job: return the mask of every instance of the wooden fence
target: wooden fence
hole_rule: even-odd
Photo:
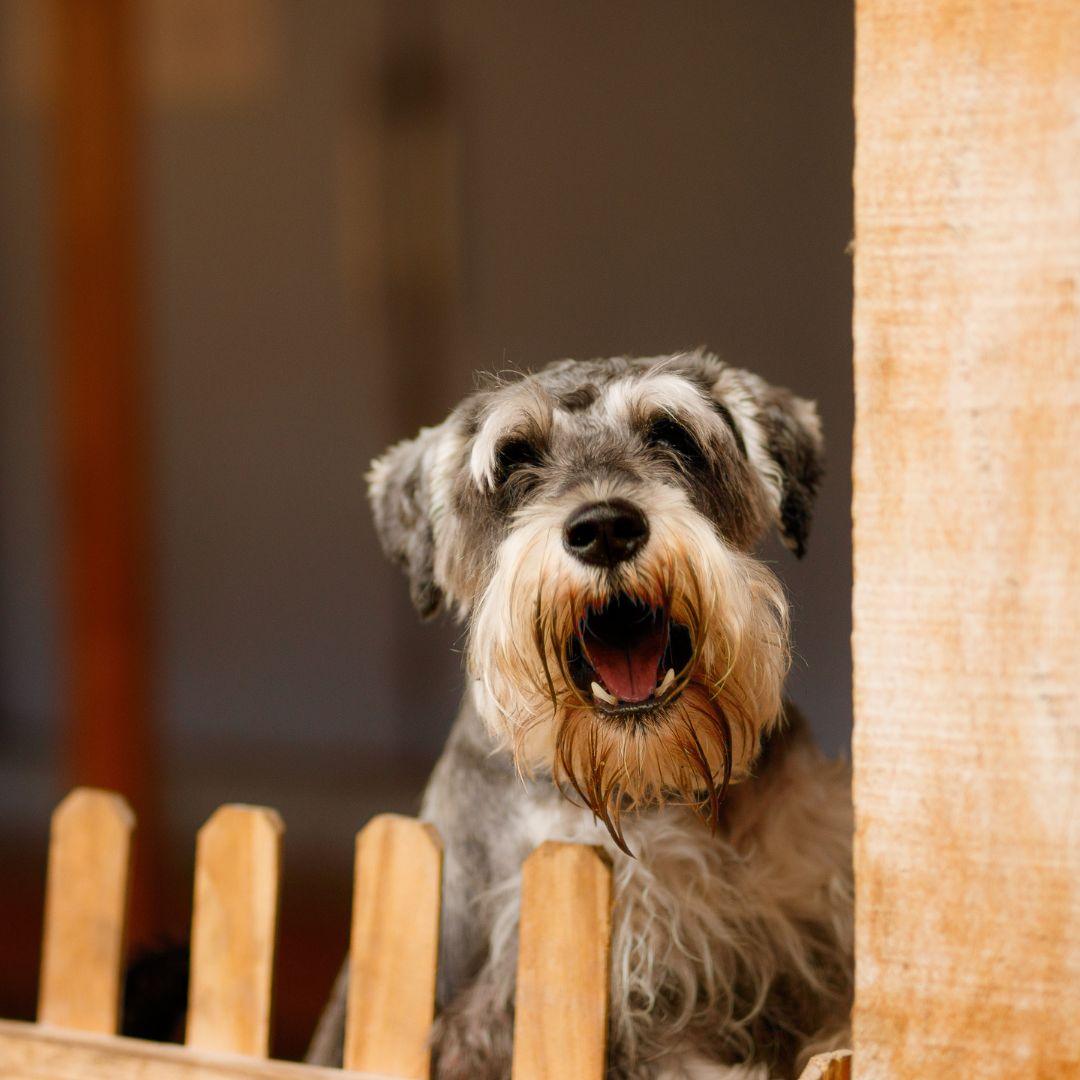
[[[0,1076],[13,1080],[313,1080],[343,1076],[342,1071],[268,1060],[283,825],[275,810],[234,804],[218,809],[199,832],[196,853],[188,1019],[184,1047],[118,1037],[134,816],[121,796],[83,787],[67,797],[53,814],[37,1024],[0,1020]],[[434,1013],[441,884],[442,843],[430,824],[386,814],[375,818],[357,835],[344,1068],[368,1077],[423,1079],[429,1072],[427,1037]],[[602,1080],[605,1062],[612,887],[609,863],[600,849],[548,841],[530,855],[523,869],[513,1080]],[[804,1075],[805,1080],[844,1080],[850,1075],[848,1054],[815,1058]]]

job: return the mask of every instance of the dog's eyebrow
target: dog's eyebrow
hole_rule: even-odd
[[[748,461],[748,451],[744,436],[730,408],[713,394],[712,384],[694,372],[672,371],[646,377],[633,383],[617,385],[616,393],[620,394],[624,402],[630,400],[632,408],[663,412],[669,415],[678,415],[680,396],[684,406],[692,404],[693,412],[700,408],[709,410],[721,418],[730,431],[742,458]],[[655,389],[657,384],[661,384],[667,395],[649,395],[649,391]]]
[[[509,438],[519,435],[541,446],[551,426],[552,395],[542,387],[532,384],[520,383],[516,392],[508,396],[502,395],[495,401],[487,401],[476,425],[473,446],[469,457],[472,474],[481,485],[492,486],[497,446]]]

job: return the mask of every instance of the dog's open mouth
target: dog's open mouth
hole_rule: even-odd
[[[630,713],[647,711],[673,697],[681,686],[680,676],[691,661],[693,653],[690,632],[685,626],[672,620],[664,608],[651,606],[626,594],[620,594],[601,606],[592,608],[586,613],[568,647],[569,671],[579,691],[606,713]]]

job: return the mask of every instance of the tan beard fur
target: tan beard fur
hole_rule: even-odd
[[[501,552],[492,580],[478,607],[469,642],[469,668],[479,685],[481,713],[494,733],[512,749],[518,768],[525,776],[543,770],[602,820],[617,843],[625,849],[619,817],[627,810],[665,803],[683,803],[715,827],[727,784],[746,775],[764,735],[780,716],[782,683],[789,664],[787,603],[777,578],[757,560],[728,546],[685,501],[666,491],[653,498],[667,503],[649,516],[656,523],[648,554],[603,580],[575,565],[552,540],[555,512],[526,515]],[[666,611],[670,619],[689,629],[692,659],[677,675],[664,703],[638,720],[608,716],[578,689],[568,669],[568,647],[587,611],[620,591]]]

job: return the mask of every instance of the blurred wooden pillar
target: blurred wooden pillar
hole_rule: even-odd
[[[857,987],[854,1026],[854,1073],[860,1078],[1080,1076],[1080,854],[1076,841],[1080,679],[1080,319],[1080,4],[1065,0],[858,0],[856,85],[855,460],[855,736]]]
[[[133,934],[150,927],[154,852],[154,749],[150,726],[151,623],[148,584],[148,534],[139,304],[139,202],[136,137],[138,102],[134,31],[137,4],[123,0],[57,0],[54,11],[57,50],[55,146],[56,178],[57,392],[60,412],[68,683],[68,784],[106,788],[124,794],[140,821],[131,917]]]
[[[441,6],[428,0],[404,4],[386,0],[382,4],[383,48],[381,80],[382,150],[382,200],[387,338],[393,375],[394,415],[400,434],[413,434],[418,427],[441,419],[442,401],[435,416],[430,413],[431,399],[444,397],[447,408],[462,392],[445,373],[455,344],[458,271],[457,114]]]
[[[376,227],[378,240],[376,320],[381,324],[386,355],[387,443],[414,434],[420,426],[437,423],[463,393],[453,361],[458,342],[460,202],[457,181],[460,117],[443,5],[432,0],[384,0],[370,6],[379,44],[375,144],[366,148],[377,163]],[[415,679],[413,658],[430,649],[429,631],[411,616],[394,624],[392,670],[397,683],[397,701],[401,717],[429,706],[429,691]]]

